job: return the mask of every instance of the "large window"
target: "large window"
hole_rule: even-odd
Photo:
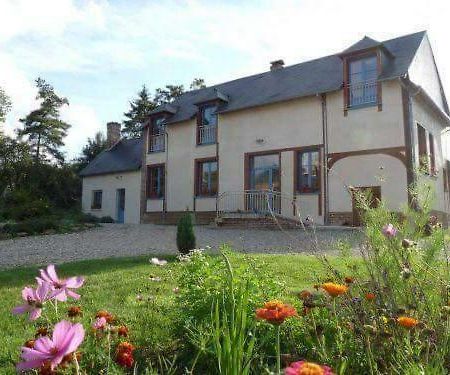
[[[375,104],[377,103],[377,60],[376,56],[367,57],[355,60],[350,60],[348,68],[349,100],[349,106],[352,107],[364,105]]]
[[[430,132],[429,135],[429,143],[430,171],[431,175],[436,175],[437,173],[436,159],[435,148],[435,142],[434,137]]]
[[[418,142],[419,163],[419,167],[420,167],[422,171],[429,171],[429,164],[428,151],[427,136],[425,128],[418,124],[417,126]]]
[[[215,196],[218,191],[218,164],[216,159],[210,159],[208,160],[202,160],[196,162],[196,196]]]
[[[149,131],[149,135],[148,144],[149,152],[161,152],[165,150],[165,116],[159,116],[152,119],[152,122]]]
[[[217,124],[217,106],[215,105],[202,106],[199,113],[198,127],[197,132],[197,144],[211,144],[216,142]]]
[[[320,190],[320,169],[319,154],[319,150],[310,150],[298,152],[297,157],[298,158],[297,163],[297,191],[300,193],[318,193]]]
[[[102,190],[96,190],[92,192],[92,196],[91,209],[101,209],[102,207]]]
[[[149,166],[147,173],[147,198],[156,199],[160,199],[164,197],[165,193],[165,169],[164,165],[157,165],[153,166]]]

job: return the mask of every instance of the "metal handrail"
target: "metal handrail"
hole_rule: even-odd
[[[198,126],[198,140],[199,144],[204,144],[215,143],[216,141],[216,132],[217,126],[215,125],[205,125],[201,126]]]
[[[220,193],[217,198],[217,217],[219,218],[228,213],[248,213],[262,215],[276,215],[281,216],[282,212],[283,202],[286,202],[294,208],[293,211],[295,210],[295,199],[290,196],[274,190],[245,190],[241,191],[229,191]]]
[[[165,149],[165,133],[161,133],[159,134],[155,134],[150,136],[150,140],[149,151],[151,152],[155,152],[164,151]]]
[[[377,91],[378,84],[378,80],[371,80],[367,81],[361,82],[346,85],[348,89],[349,95],[349,107],[356,106],[372,103],[377,103],[378,99],[378,89]]]

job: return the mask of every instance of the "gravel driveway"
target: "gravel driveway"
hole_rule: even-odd
[[[39,265],[51,262],[58,263],[75,260],[140,255],[163,254],[176,254],[176,227],[147,224],[138,225],[116,224],[103,224],[102,227],[76,233],[18,238],[10,240],[0,241],[0,268],[8,268],[21,265]],[[305,232],[301,229],[284,231],[276,230],[221,228],[209,226],[196,226],[195,230],[197,241],[197,247],[202,248],[209,245],[214,250],[224,243],[230,244],[235,250],[246,252],[278,253],[283,252],[313,252],[317,247],[313,245],[314,239],[312,232]],[[355,231],[347,229],[321,229],[316,232],[320,250],[330,252],[335,250],[332,244],[338,239],[348,239],[354,242],[357,238]]]

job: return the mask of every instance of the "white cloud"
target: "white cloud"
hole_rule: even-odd
[[[96,78],[108,73],[112,79],[126,70],[140,72],[154,66],[153,70],[169,66],[174,68],[172,84],[180,82],[180,76],[192,65],[208,68],[207,84],[211,84],[267,70],[270,60],[283,58],[288,65],[340,51],[366,34],[381,40],[424,29],[428,29],[445,88],[450,89],[450,52],[447,48],[448,28],[447,16],[450,12],[450,2],[430,0],[424,8],[422,0],[378,0],[377,6],[367,7],[358,0],[349,0],[344,3],[327,0],[224,2],[190,0],[186,1],[170,0],[162,2],[152,1],[60,0],[0,0],[0,41],[2,48],[0,55],[0,83],[11,96],[14,106],[6,126],[8,133],[17,124],[17,120],[33,108],[35,92],[33,78],[48,73],[89,75]],[[75,155],[87,136],[92,136],[101,127],[97,108],[69,98],[71,105],[64,113],[73,125],[67,140],[69,155]],[[134,94],[136,87],[120,87]],[[209,52],[220,50],[221,59],[217,62],[217,55]],[[104,113],[117,109],[99,108]],[[237,66],[229,63],[235,60],[242,62]],[[82,98],[90,93],[80,93],[76,96]],[[160,72],[152,71],[157,79]],[[101,92],[101,88],[95,86],[96,92]]]
[[[76,103],[72,103],[68,106],[64,106],[61,111],[61,118],[66,122],[72,125],[72,127],[69,131],[67,138],[65,139],[66,149],[69,151],[67,156],[71,159],[79,154],[83,145],[85,145],[88,137],[91,137],[98,131],[104,130],[103,126],[99,120],[95,110],[92,107]]]

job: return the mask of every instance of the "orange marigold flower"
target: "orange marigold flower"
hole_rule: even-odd
[[[31,339],[29,340],[28,340],[24,343],[24,347],[26,347],[32,349],[34,348],[35,340]]]
[[[312,297],[312,293],[307,290],[304,290],[299,293],[299,298],[303,300],[306,300],[311,298]]]
[[[130,368],[133,366],[134,360],[132,353],[127,351],[123,351],[116,354],[116,362],[121,366],[126,368]]]
[[[354,278],[349,276],[346,276],[344,280],[346,284],[352,284],[354,282]]]
[[[276,324],[277,325],[283,323],[285,319],[293,316],[297,315],[296,309],[289,305],[277,300],[273,300],[265,303],[263,307],[256,310],[256,317],[259,319],[263,319],[272,324]]]
[[[413,328],[419,324],[419,321],[413,318],[405,316],[401,316],[397,318],[397,323],[406,328]]]
[[[77,306],[70,306],[68,310],[68,316],[70,317],[74,317],[81,316],[82,314],[82,312],[81,307]]]
[[[117,348],[117,352],[127,352],[131,353],[133,352],[135,348],[134,347],[131,343],[127,342],[122,342],[118,344]]]
[[[95,318],[102,318],[102,317],[106,319],[107,323],[110,324],[114,322],[115,321],[115,317],[112,314],[105,310],[99,310],[96,314]]]
[[[335,297],[339,296],[347,292],[349,287],[347,285],[337,284],[329,282],[322,284],[322,286],[321,286],[330,296]]]
[[[371,301],[375,299],[376,297],[374,293],[366,293],[365,296],[366,300]]]
[[[334,375],[330,367],[311,362],[303,361],[291,363],[289,367],[285,368],[284,373],[286,375]]]
[[[128,331],[129,333],[128,327],[124,326],[120,326],[117,331],[118,335],[123,337],[127,337],[128,335]]]

